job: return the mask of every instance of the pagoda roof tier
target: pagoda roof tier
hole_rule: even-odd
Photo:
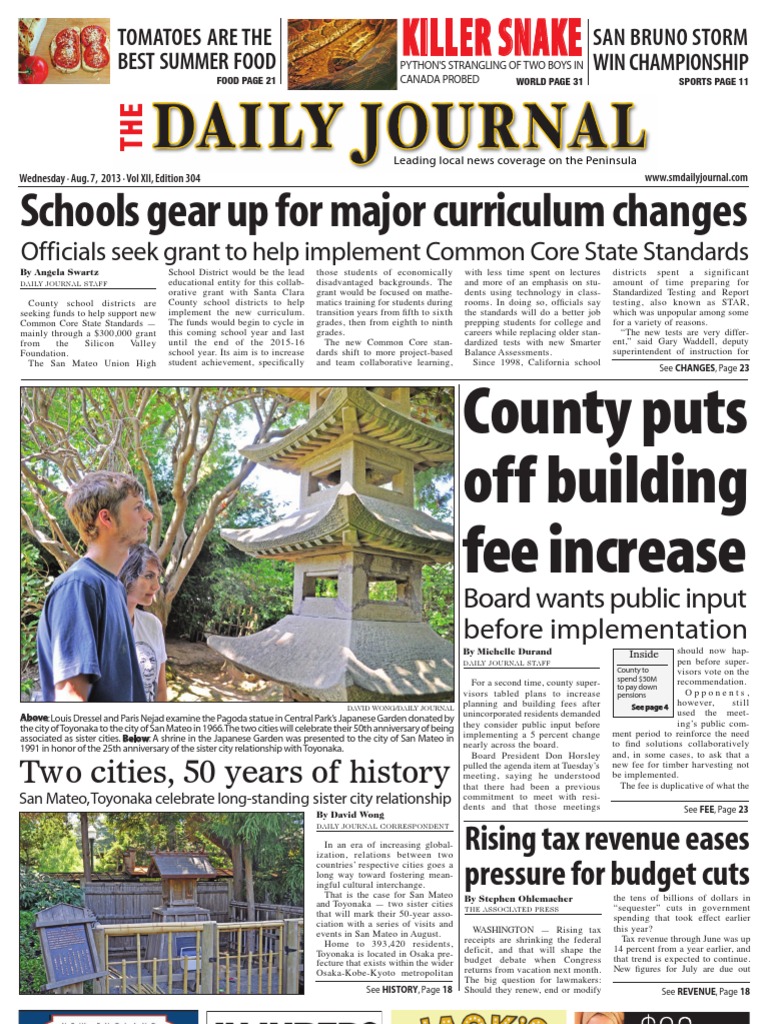
[[[363,387],[337,387],[332,390],[321,407],[305,423],[294,428],[288,435],[264,445],[247,446],[240,451],[247,459],[297,474],[306,460],[322,452],[344,434],[352,433],[360,439],[379,443],[412,457],[415,469],[419,470],[453,459],[454,436],[451,431],[423,423],[405,414],[384,401],[375,393]],[[284,388],[281,393],[298,392],[304,390]],[[355,415],[353,419],[345,410],[352,410]]]
[[[446,561],[453,558],[453,528],[421,511],[385,500],[357,494],[347,483],[335,494],[329,494],[328,501],[301,508],[277,523],[264,527],[245,529],[222,529],[222,536],[235,547],[251,555],[295,560],[320,547],[334,547],[382,550],[400,552],[405,556],[425,557],[429,560]]]

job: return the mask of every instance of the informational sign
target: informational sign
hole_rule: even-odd
[[[105,972],[100,972],[93,934],[94,916],[88,911],[60,903],[37,914],[35,924],[39,932],[48,983],[45,988],[49,990],[103,977]]]

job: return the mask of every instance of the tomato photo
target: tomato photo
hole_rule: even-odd
[[[38,84],[42,83],[47,79],[49,70],[48,65],[45,59],[39,56],[32,55],[27,57],[19,64],[19,84]]]

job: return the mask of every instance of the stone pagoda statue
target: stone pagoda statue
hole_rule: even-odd
[[[285,387],[279,393],[310,403],[310,418],[287,435],[268,444],[244,448],[242,454],[256,462],[300,475],[299,509],[276,524],[261,528],[222,530],[225,540],[251,555],[295,562],[293,612],[262,632],[240,638],[209,637],[208,644],[244,671],[282,684],[312,698],[327,701],[449,698],[453,691],[453,646],[432,630],[423,619],[421,573],[423,565],[453,560],[453,528],[414,508],[414,473],[454,458],[452,432],[420,422],[410,415],[410,387]]]

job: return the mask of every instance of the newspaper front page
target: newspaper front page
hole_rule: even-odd
[[[5,729],[16,758],[6,869],[20,872],[18,971],[10,943],[6,969],[23,1024],[126,1018],[192,1024],[277,1022],[391,1024],[744,1024],[761,993],[762,752],[750,726],[760,712],[762,534],[763,350],[752,345],[764,222],[754,191],[760,161],[761,11],[710,4],[459,9],[392,5],[376,19],[343,2],[330,10],[103,3],[86,15],[55,0],[44,18],[18,17],[19,81],[9,83],[7,298],[18,340],[6,416],[20,403],[21,527],[20,702]]]

